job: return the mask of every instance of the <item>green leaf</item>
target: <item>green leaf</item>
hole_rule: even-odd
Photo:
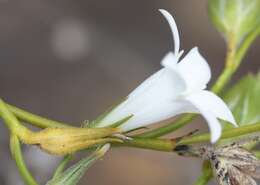
[[[227,40],[234,39],[238,45],[245,37],[248,34],[258,27],[260,26],[260,0],[209,0],[209,15],[213,23],[217,30],[221,32]]]
[[[210,180],[212,179],[213,175],[213,174],[210,162],[208,161],[204,161],[202,167],[202,173],[200,177],[199,177],[195,183],[195,185],[207,185]]]
[[[260,122],[260,72],[256,75],[250,74],[241,79],[241,80],[226,92],[224,96],[224,99],[230,108],[239,126],[251,124],[253,124],[257,122]],[[224,126],[227,127],[227,125]]]
[[[71,160],[73,157],[73,155],[71,154],[69,154],[65,156],[56,169],[53,175],[53,178],[55,178],[63,172],[66,166]]]
[[[58,175],[57,175],[46,184],[47,185],[76,185],[84,174],[86,170],[90,168],[96,161],[104,156],[104,155],[108,150],[110,146],[109,144],[106,144],[91,155],[81,160],[66,170],[62,173]]]

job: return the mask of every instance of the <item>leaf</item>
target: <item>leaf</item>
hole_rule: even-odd
[[[253,31],[255,29],[260,26],[260,0],[209,0],[209,15],[214,25],[217,29],[219,31],[223,34],[226,39],[231,39],[231,37],[236,40],[238,44],[244,39],[246,35]]]
[[[202,169],[202,173],[200,177],[199,177],[195,183],[195,185],[207,185],[212,178],[213,177],[213,173],[210,162],[206,160],[203,162]]]
[[[223,98],[230,108],[239,126],[251,124],[256,124],[254,123],[260,122],[260,72],[256,75],[250,74],[241,79],[241,80],[226,92]],[[225,127],[228,127],[226,123]]]
[[[110,144],[107,144],[95,152],[91,155],[81,160],[66,170],[62,173],[56,176],[48,182],[47,183],[46,185],[76,185],[84,174],[86,170],[90,168],[97,160],[103,157],[110,147]]]

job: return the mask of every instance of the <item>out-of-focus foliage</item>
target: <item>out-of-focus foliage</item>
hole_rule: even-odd
[[[257,75],[249,74],[243,78],[236,84],[231,88],[228,90],[224,96],[224,99],[228,104],[233,113],[236,120],[239,126],[260,122],[260,71]],[[228,123],[224,126],[227,127]]]
[[[224,36],[226,40],[234,39],[238,44],[249,34],[255,30],[256,28],[260,26],[260,0],[209,0],[209,14],[212,21],[214,25]]]

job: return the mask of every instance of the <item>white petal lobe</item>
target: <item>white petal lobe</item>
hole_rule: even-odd
[[[232,114],[232,113],[223,100],[213,93],[209,91],[205,90],[203,90],[192,94],[185,98],[187,99],[195,105],[195,106],[204,108],[205,109],[208,111],[212,112],[217,118],[227,121],[231,123],[235,126],[237,126],[236,122]]]
[[[199,113],[204,117],[207,122],[208,125],[210,130],[211,136],[211,143],[215,143],[220,137],[221,135],[221,131],[222,129],[220,124],[215,115],[204,107],[199,105],[194,104],[193,102],[188,100],[188,101],[195,107],[193,108],[198,110],[193,112],[195,113],[197,112]]]
[[[208,124],[211,132],[211,142],[216,142],[219,138],[221,134],[221,127],[220,122],[216,119],[219,118],[229,122],[236,126],[236,123],[233,116],[231,112],[227,106],[222,99],[221,99],[213,93],[205,90],[195,92],[185,97],[185,99],[193,105],[202,115],[207,121]]]
[[[201,55],[199,52],[197,47],[192,48],[189,53],[179,62],[178,66],[179,72],[181,75],[185,80],[189,87],[188,87],[190,91],[199,90],[205,89],[211,77],[211,73],[210,68],[207,62]]]
[[[217,141],[221,136],[221,130],[222,130],[221,126],[219,122],[215,116],[214,114],[213,114],[209,111],[202,109],[204,108],[199,108],[202,115],[206,120],[208,124],[210,130],[211,136],[211,143],[213,143],[217,142]]]

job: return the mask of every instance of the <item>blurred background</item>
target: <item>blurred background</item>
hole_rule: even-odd
[[[114,102],[126,95],[148,76],[160,68],[160,61],[165,54],[174,48],[169,26],[156,9],[162,8],[166,9],[174,15],[180,32],[181,46],[186,52],[194,46],[199,46],[200,51],[207,60],[212,68],[213,78],[211,82],[218,76],[223,66],[223,60],[225,56],[225,47],[224,40],[212,26],[207,16],[207,0],[194,1],[186,0],[134,0],[130,1],[114,0],[107,1],[97,0],[32,0],[20,1],[0,0],[0,97],[11,103],[35,113],[55,119],[79,125],[85,120],[94,118],[101,113]],[[121,148],[109,152],[104,159],[92,167],[82,179],[81,184],[110,185],[114,184],[119,185],[188,185],[193,183],[200,173],[201,161],[197,159],[192,159],[179,157],[175,154],[137,149]],[[27,163],[41,184],[45,183],[50,177],[60,158],[48,155],[33,147],[23,147]],[[0,126],[0,185],[22,185],[15,163],[11,160],[8,148],[8,132],[1,121]],[[259,69],[260,47],[259,39],[251,48],[234,80],[249,72],[255,72]],[[203,130],[207,129],[200,119],[196,122],[172,135],[172,137],[179,136],[196,128]]]

